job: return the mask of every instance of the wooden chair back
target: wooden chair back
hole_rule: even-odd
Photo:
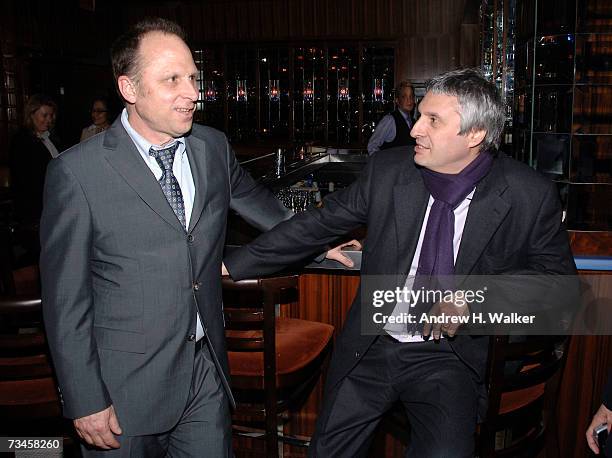
[[[61,408],[54,378],[41,318],[41,299],[33,297],[0,297],[0,320],[3,324],[0,330],[0,417],[26,421],[22,426],[30,420],[45,418],[61,418]],[[20,422],[16,421],[13,427],[17,427]]]
[[[234,429],[254,425],[264,430],[266,452],[267,456],[277,456],[279,446],[278,429],[278,415],[284,407],[277,385],[276,334],[277,304],[293,302],[298,299],[298,275],[283,277],[252,279],[235,282],[228,278],[223,278],[223,298],[227,348],[229,352],[263,353],[263,393],[259,388],[261,382],[257,378],[232,375],[233,382],[239,381],[241,387],[251,387],[247,391],[233,389],[238,406],[233,418]]]
[[[569,340],[569,336],[491,336],[490,341],[487,375],[488,385],[488,407],[484,422],[479,425],[478,449],[480,458],[500,457],[535,456],[546,444],[546,435],[554,431],[555,422],[552,418],[559,382],[566,359]],[[549,441],[554,447],[554,440]]]

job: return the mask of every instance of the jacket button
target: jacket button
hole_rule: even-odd
[[[361,357],[361,353],[358,351],[356,351],[355,354],[355,358],[359,359]]]
[[[194,239],[194,236],[191,234],[190,233],[187,237],[187,241],[190,243],[193,243]]]
[[[194,341],[196,337],[196,335],[194,334],[190,334],[188,337],[188,341]]]
[[[200,290],[201,282],[195,282],[193,285],[193,289],[194,291],[198,291]]]

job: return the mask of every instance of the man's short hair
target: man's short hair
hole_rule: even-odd
[[[144,36],[149,33],[156,32],[172,35],[176,35],[184,41],[186,41],[186,37],[182,28],[174,22],[163,18],[145,18],[132,26],[123,34],[116,39],[111,48],[110,54],[115,82],[120,76],[125,75],[137,81],[140,73],[140,65],[138,52],[140,43]]]
[[[412,84],[409,80],[401,80],[395,87],[394,92],[395,90],[395,98],[399,98],[401,93],[404,89],[408,88],[412,89],[413,95],[414,93],[414,88]]]
[[[481,151],[498,147],[505,120],[504,107],[495,85],[487,80],[479,69],[468,68],[450,71],[437,76],[426,83],[426,91],[438,94],[443,94],[457,97],[460,109],[459,113],[461,121],[459,135],[465,135],[473,129],[486,131],[486,135],[483,141]]]

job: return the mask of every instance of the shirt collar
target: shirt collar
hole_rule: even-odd
[[[402,109],[398,108],[399,113],[400,113],[405,120],[408,120],[410,118],[410,114],[403,111]]]
[[[121,123],[138,149],[147,156],[151,147],[157,150],[168,147],[176,142],[179,143],[178,151],[184,154],[186,150],[179,145],[185,145],[185,141],[184,137],[175,138],[174,140],[162,146],[153,144],[140,135],[131,125],[129,122],[127,110],[124,108],[121,115]]]

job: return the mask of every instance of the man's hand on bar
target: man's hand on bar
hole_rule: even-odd
[[[349,246],[353,247],[357,251],[361,250],[362,246],[359,241],[355,240],[351,240],[351,241],[341,244],[329,250],[326,254],[326,258],[336,261],[347,267],[353,267],[354,263],[350,258],[342,253],[342,249]]]

